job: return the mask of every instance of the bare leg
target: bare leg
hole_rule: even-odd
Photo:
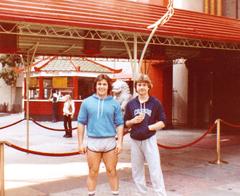
[[[89,170],[89,172],[87,180],[88,191],[90,192],[95,191],[96,187],[97,179],[99,169],[100,161],[101,163],[102,153],[98,153],[88,150],[87,153],[87,158]]]
[[[118,156],[115,150],[114,148],[114,150],[104,153],[103,154],[103,160],[106,167],[109,183],[112,191],[118,191],[119,187],[119,182],[117,173],[116,168],[117,163],[118,159]]]

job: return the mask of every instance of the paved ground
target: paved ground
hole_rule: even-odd
[[[225,129],[221,141],[222,158],[230,163],[217,165],[208,163],[216,158],[215,141],[216,135],[213,133],[207,135],[202,141],[191,147],[176,150],[160,149],[162,166],[168,196],[234,196],[240,195],[240,137],[239,130],[233,130],[229,131]],[[86,183],[87,167],[84,155],[65,157],[49,157],[27,154],[5,146],[5,196],[82,196],[87,195]],[[62,138],[63,132],[57,132],[44,129],[30,122],[30,149],[47,152],[68,152],[77,150],[77,142],[76,133],[75,131],[72,138]],[[119,161],[118,168],[120,179],[120,195],[129,196],[134,195],[135,191],[134,185],[131,178],[131,172],[129,140],[128,134],[124,139],[124,149]],[[172,146],[188,143],[199,137],[206,130],[191,130],[173,129],[158,132],[159,143]],[[26,122],[22,122],[14,126],[6,129],[0,130],[0,140],[5,140],[26,148]],[[97,192],[99,196],[106,196],[111,195],[106,176],[104,165],[101,165],[100,173],[98,181]],[[22,118],[22,114],[17,114],[13,115],[0,115],[0,127],[7,125]],[[46,126],[58,128],[62,128],[62,122],[53,123],[49,122],[41,122]],[[149,187],[149,195],[152,195],[148,171],[146,169],[147,180]],[[76,127],[76,121],[72,125]]]

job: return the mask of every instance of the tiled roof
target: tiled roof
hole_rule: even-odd
[[[111,74],[115,73],[119,73],[123,70],[119,69],[113,69],[103,65],[99,63],[97,63],[91,60],[85,59],[75,58],[57,57],[53,57],[43,64],[40,61],[34,65],[34,69],[35,71],[44,72],[54,72],[58,71],[65,72],[80,72],[101,73],[107,73]]]
[[[76,69],[72,63],[71,63],[70,59],[54,59],[50,61],[41,69],[39,70],[41,71],[76,71]]]
[[[73,59],[72,61],[74,65],[78,66],[80,67],[80,71],[87,72],[95,72],[108,73],[112,73],[115,71],[112,69],[110,69],[100,64],[93,62],[95,61],[83,60]]]

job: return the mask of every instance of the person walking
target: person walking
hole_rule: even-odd
[[[145,177],[144,166],[144,161],[146,160],[149,169],[150,177],[152,184],[153,190],[156,196],[166,196],[166,192],[161,168],[160,161],[160,156],[157,144],[156,131],[165,127],[165,121],[166,119],[163,107],[158,99],[152,96],[150,96],[149,91],[152,87],[152,83],[149,77],[145,74],[141,74],[138,78],[135,83],[135,88],[138,96],[127,103],[124,118],[125,126],[131,129],[130,135],[131,139],[131,153],[132,175],[135,184],[139,195],[147,195],[147,189]]]
[[[63,137],[69,138],[72,137],[72,120],[74,116],[75,110],[75,106],[73,101],[70,95],[66,95],[65,98],[65,100],[63,108],[63,117],[65,133]]]
[[[102,74],[97,76],[94,82],[94,94],[84,100],[81,106],[78,117],[78,135],[79,149],[80,153],[86,153],[87,160],[89,169],[89,173],[87,179],[88,195],[93,196],[95,195],[97,179],[100,163],[102,159],[105,165],[110,186],[113,195],[119,195],[119,181],[116,169],[117,164],[118,160],[118,155],[121,151],[122,147],[123,133],[123,125],[124,123],[120,105],[110,94],[112,89],[111,80],[106,74]],[[85,145],[84,139],[85,125],[87,132],[87,145]],[[115,137],[117,134],[118,140],[116,141]]]

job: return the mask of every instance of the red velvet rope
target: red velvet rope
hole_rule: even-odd
[[[26,119],[24,118],[20,120],[8,125],[1,127],[0,128],[0,129],[4,129],[10,127],[19,123],[23,121],[24,120]]]
[[[41,127],[49,130],[58,131],[65,131],[65,129],[55,128],[48,127],[43,125],[31,118],[29,120],[33,121],[34,123]],[[11,124],[1,127],[0,128],[0,129],[4,129],[10,127],[19,123],[23,121],[24,120],[26,120],[26,118],[24,118],[20,120]],[[72,130],[76,130],[77,128],[78,127],[74,127],[73,129],[72,127]]]
[[[236,128],[240,128],[240,125],[233,124],[225,121],[221,119],[220,118],[220,122],[221,122],[226,125]]]
[[[53,153],[45,152],[30,150],[21,147],[8,142],[4,142],[6,145],[20,151],[32,154],[46,156],[53,156],[57,157],[64,156],[69,156],[81,154],[81,153],[77,151],[73,152],[61,153]],[[191,145],[195,144],[201,140],[210,132],[215,128],[216,124],[213,124],[204,134],[192,142],[178,146],[168,146],[161,144],[157,143],[158,147],[160,147],[168,149],[179,149],[191,146]],[[45,127],[32,119],[31,120],[40,126]],[[124,136],[125,135],[131,132],[130,131],[130,130],[128,130],[124,132]],[[12,124],[16,124],[26,119],[23,119],[15,123]],[[57,129],[49,128],[48,129],[55,130],[59,130],[61,129]],[[10,126],[9,124],[8,126]]]
[[[20,151],[27,153],[38,155],[45,156],[51,156],[56,157],[67,156],[71,156],[81,154],[81,153],[77,151],[73,152],[61,153],[54,153],[44,152],[31,150],[24,148],[21,147],[16,145],[9,142],[8,142],[4,141],[6,142],[2,142],[8,146]],[[124,134],[125,136],[128,132],[129,134],[129,131],[125,131]]]
[[[204,134],[195,140],[189,143],[178,146],[168,146],[161,144],[158,143],[158,145],[157,143],[158,147],[166,148],[167,149],[172,149],[170,150],[175,149],[181,149],[187,147],[188,147],[195,144],[204,138],[207,134],[213,130],[214,127],[215,129],[216,124],[214,123]]]
[[[31,118],[29,120],[33,121],[34,123],[41,127],[49,130],[58,131],[65,131],[65,129],[55,128],[48,127],[43,125]],[[75,130],[78,128],[76,127],[71,130]]]
[[[55,153],[43,152],[31,150],[26,149],[8,142],[4,142],[4,144],[6,144],[8,146],[20,151],[32,154],[46,156],[52,156],[56,157],[67,156],[77,155],[81,154],[81,153],[77,151],[73,152],[61,153]]]

